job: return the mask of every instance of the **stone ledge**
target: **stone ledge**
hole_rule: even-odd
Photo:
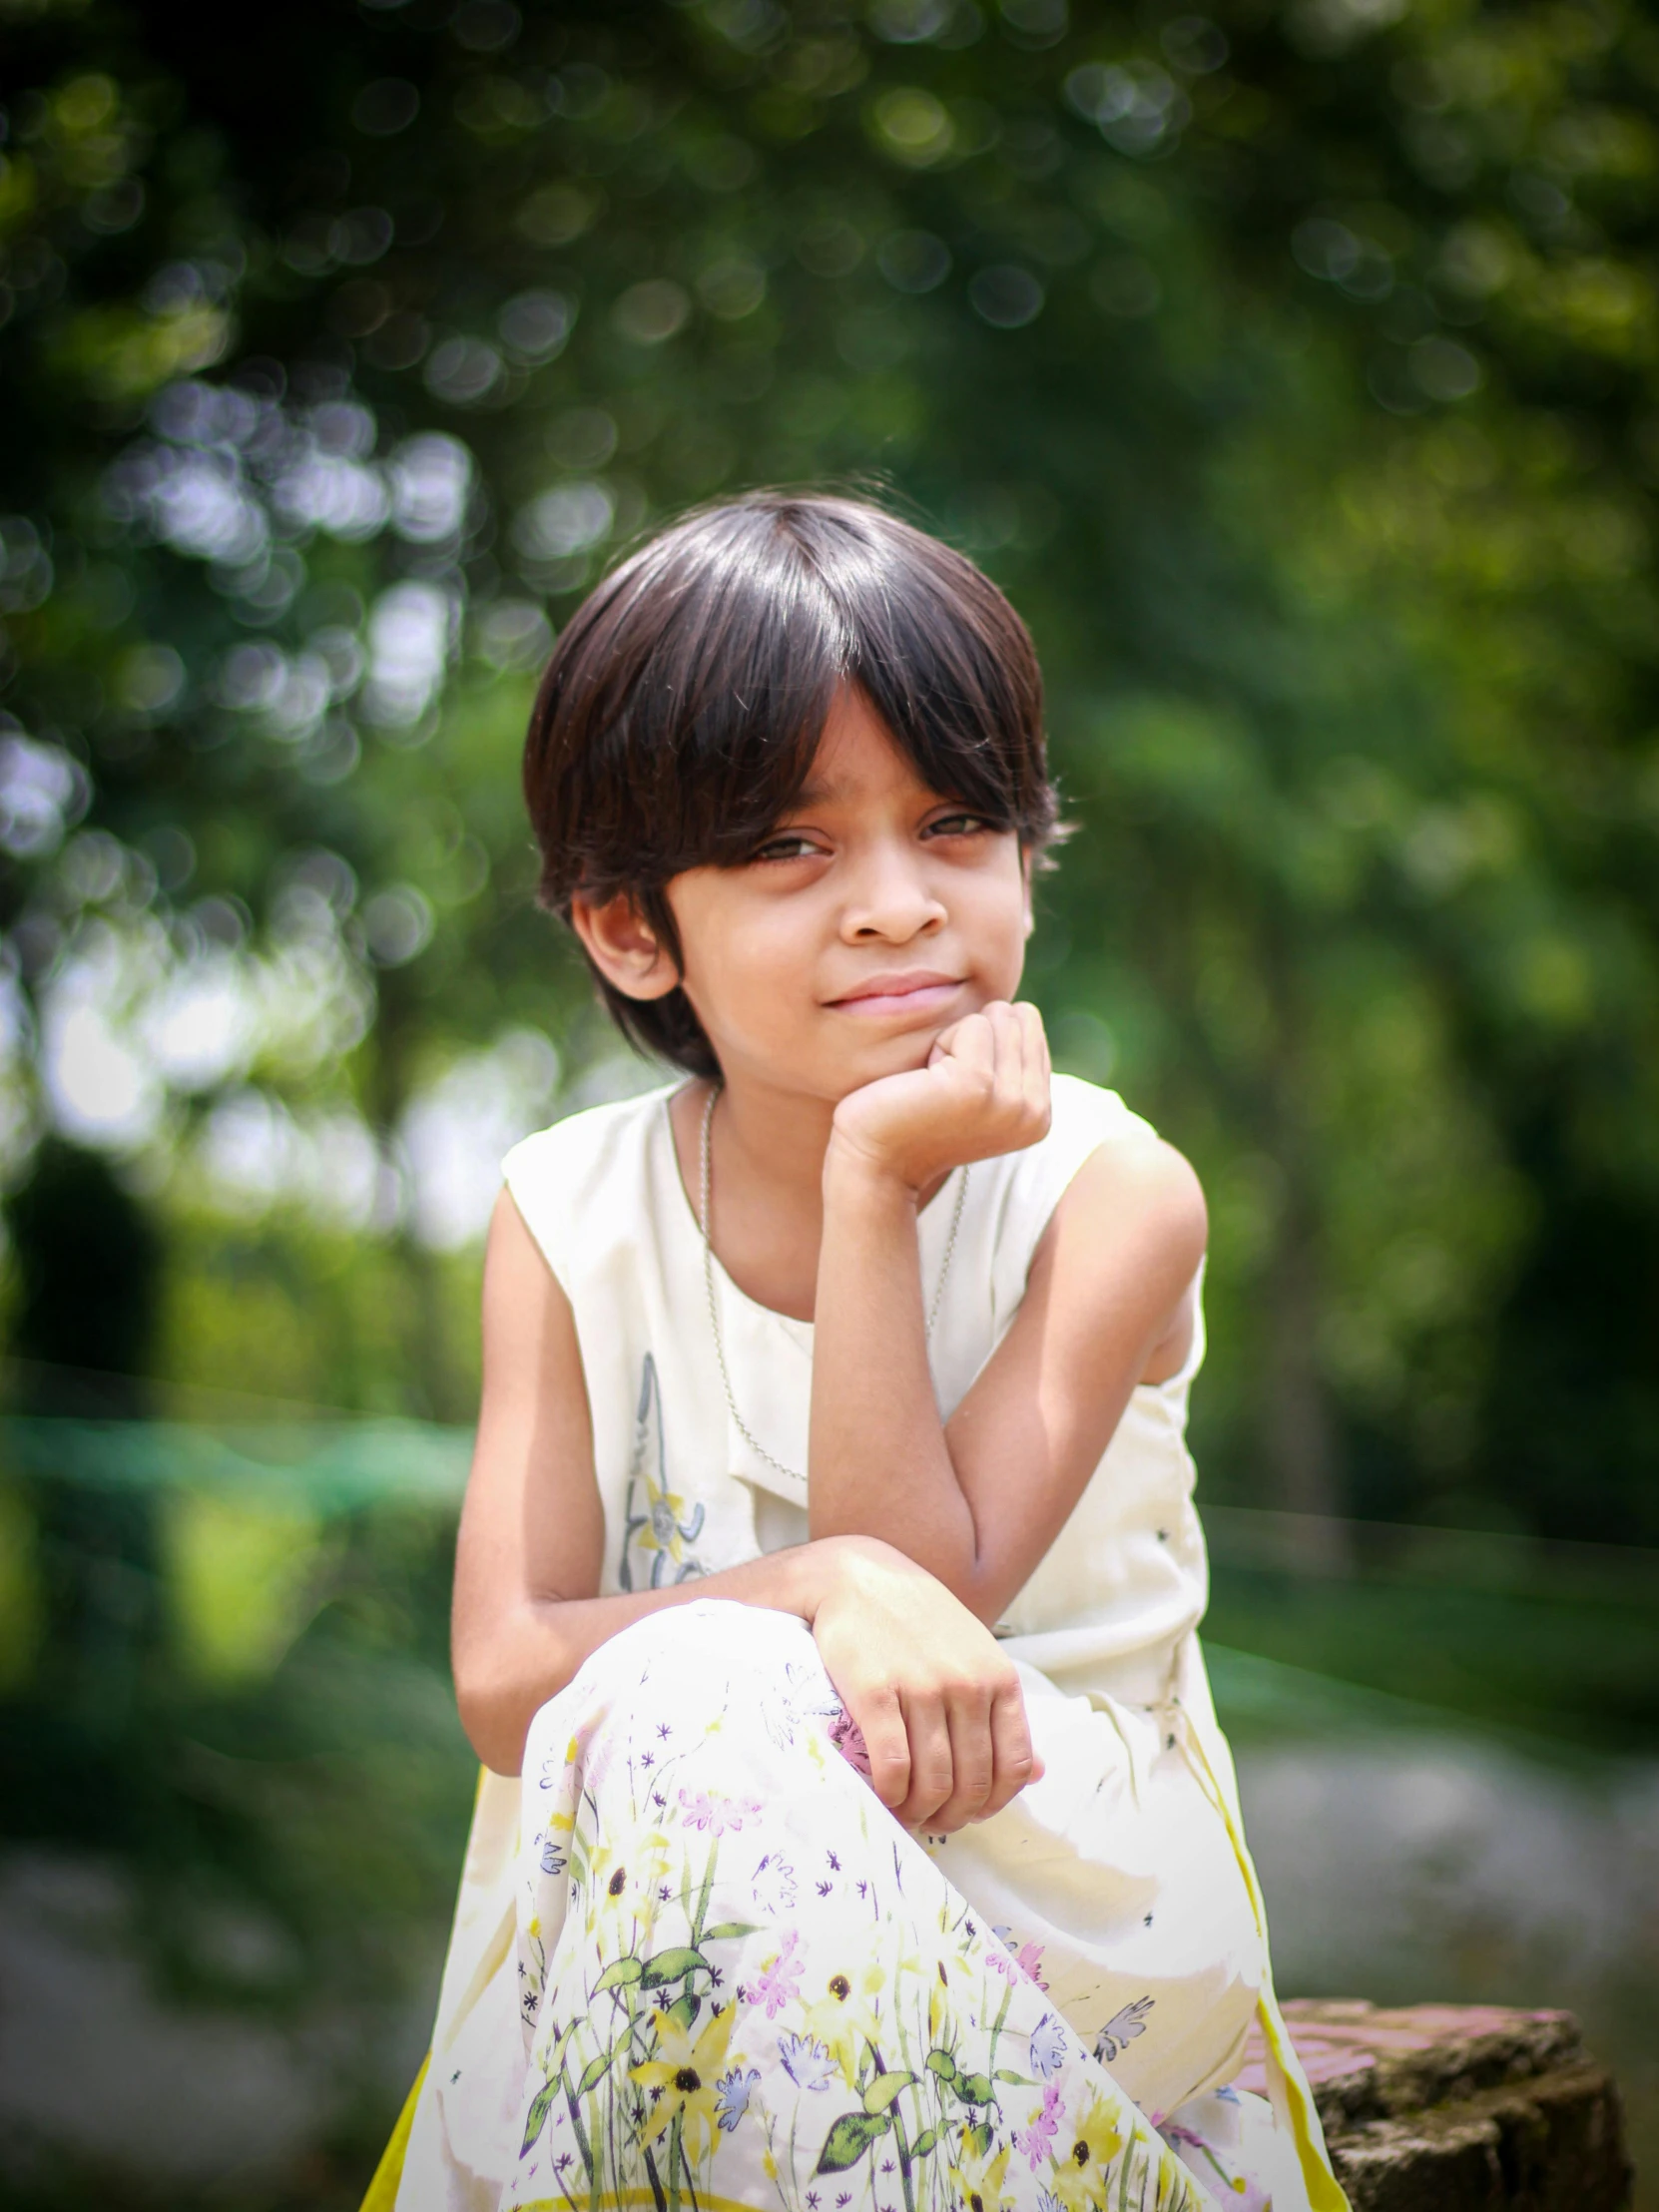
[[[1391,2010],[1357,2001],[1293,2000],[1285,2005],[1286,2019],[1316,2095],[1336,2170],[1356,2212],[1625,2212],[1633,2186],[1616,2089],[1608,2073],[1584,2052],[1576,2019],[1566,2012],[1427,2005]],[[1240,2086],[1265,2089],[1260,2048],[1252,2048]]]

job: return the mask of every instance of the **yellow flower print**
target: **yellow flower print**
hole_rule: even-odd
[[[975,2148],[975,2129],[966,2126],[961,2133],[958,2157],[951,2163],[950,2174],[959,2204],[968,2212],[1003,2212],[1004,2206],[1012,2207],[1016,2201],[1013,2195],[1005,2193],[1005,2179],[1010,2153],[1006,2145],[992,2156]]]
[[[687,2165],[697,2166],[717,2137],[718,2084],[737,2008],[729,2004],[711,2016],[696,2040],[668,2011],[658,2015],[656,2057],[630,2069],[631,2079],[646,2089],[660,2091],[647,2122],[642,2140],[648,2145],[660,2138],[678,2117],[682,2124],[681,2142]]]
[[[647,1475],[643,1478],[646,1497],[646,1518],[638,1537],[638,1548],[648,1554],[665,1554],[675,1567],[682,1565],[687,1557],[686,1545],[701,1532],[705,1508],[699,1503],[689,1522],[684,1520],[686,1508],[683,1495],[661,1487]],[[664,1577],[653,1564],[652,1586],[657,1587]]]
[[[1052,2149],[1057,2163],[1052,2190],[1067,2212],[1094,2212],[1103,2202],[1110,2163],[1122,2147],[1124,2139],[1122,2126],[1114,2106],[1096,2093],[1068,2141],[1063,2127]]]
[[[830,1977],[823,1995],[806,2006],[807,2033],[830,2049],[845,2082],[853,2084],[860,2057],[868,2045],[880,2041],[880,2027],[871,2002],[883,1989],[885,1977],[877,1964],[859,1970],[855,1983],[848,1974],[838,1972]]]
[[[646,1355],[624,1508],[624,1529],[619,1571],[621,1588],[634,1589],[633,1546],[649,1559],[649,1583],[652,1588],[686,1580],[706,1571],[688,1547],[695,1543],[704,1526],[705,1506],[698,1502],[687,1518],[685,1497],[668,1487],[660,1386],[653,1356]]]

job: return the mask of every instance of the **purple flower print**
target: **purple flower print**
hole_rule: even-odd
[[[1146,2016],[1154,2007],[1155,1999],[1148,1994],[1121,2008],[1105,2025],[1096,2038],[1093,2055],[1103,2064],[1110,2064],[1128,2044],[1146,2031]]]
[[[779,2038],[779,2050],[785,2069],[798,2086],[806,2090],[821,2092],[827,2090],[835,2072],[835,2061],[825,2045],[809,2035],[786,2033]]]
[[[803,1961],[799,1956],[800,1938],[797,1931],[790,1930],[780,1950],[765,1966],[751,1993],[753,2001],[764,2006],[768,2019],[774,2019],[785,2005],[800,2000],[800,1977]]]
[[[717,2118],[720,2129],[728,2133],[734,2132],[749,2109],[752,2094],[761,2077],[758,2069],[735,2068],[721,2077],[717,2085]]]
[[[752,1887],[752,1895],[757,1906],[771,1918],[781,1918],[797,1904],[796,1871],[778,1853],[769,1853],[756,1867]]]
[[[1029,2052],[1031,2064],[1041,2079],[1049,2082],[1065,2061],[1067,2051],[1064,2031],[1053,2014],[1045,2014],[1029,2037]]]
[[[1015,1963],[1042,1991],[1047,1992],[1048,1985],[1041,1972],[1043,1956],[1043,1947],[1030,1940],[1021,1945],[1015,1955]]]
[[[855,1720],[842,1708],[830,1722],[830,1735],[832,1745],[855,1771],[867,1780],[871,1777],[871,1766],[867,1747],[861,1730]]]
[[[1042,2110],[1032,2116],[1027,2129],[1014,2131],[1012,2137],[1013,2147],[1028,2159],[1031,2171],[1035,2172],[1048,2156],[1048,2148],[1057,2131],[1062,2094],[1057,2086],[1051,2085],[1045,2089]]]
[[[685,1810],[689,1825],[696,1829],[709,1831],[718,1839],[730,1831],[742,1831],[745,1819],[759,1815],[762,1810],[761,1801],[728,1799],[703,1791],[693,1792],[683,1788],[679,1792],[679,1802]]]

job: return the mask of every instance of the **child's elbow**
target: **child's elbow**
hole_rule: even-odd
[[[457,1675],[455,1686],[457,1708],[463,1731],[482,1765],[497,1774],[514,1778],[521,1772],[529,1715],[514,1712],[500,1692]]]
[[[521,1772],[530,1725],[538,1708],[562,1685],[541,1680],[533,1683],[515,1662],[510,1638],[457,1639],[451,1658],[456,1707],[462,1728],[482,1764],[496,1774],[513,1777]]]

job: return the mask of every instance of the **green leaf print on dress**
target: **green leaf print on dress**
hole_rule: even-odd
[[[1197,2212],[1207,2199],[1180,2162],[834,1745],[838,1705],[806,1626],[783,1614],[704,1600],[639,1624],[605,1646],[537,1720],[526,1752],[518,1949],[530,2057],[520,2103],[522,2151],[502,2207],[710,2212],[773,2206],[792,2212]]]
[[[650,1353],[645,1355],[624,1503],[624,1526],[618,1570],[619,1587],[626,1593],[637,1588],[632,1552],[642,1553],[647,1586],[653,1589],[702,1576],[707,1570],[689,1548],[703,1531],[706,1507],[700,1501],[685,1519],[685,1499],[668,1488],[661,1390],[655,1360]]]

